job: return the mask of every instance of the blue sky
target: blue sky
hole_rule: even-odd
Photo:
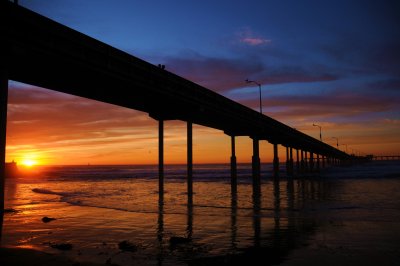
[[[328,139],[338,135],[347,143],[366,153],[379,153],[380,145],[390,153],[400,153],[400,39],[400,2],[385,0],[376,1],[360,0],[345,1],[287,0],[241,1],[207,1],[137,1],[119,0],[115,1],[41,0],[19,0],[21,5],[70,27],[154,64],[165,64],[167,70],[178,74],[254,109],[258,110],[258,87],[247,84],[243,81],[247,78],[261,82],[263,90],[263,109],[266,114],[315,137],[319,134],[312,126],[314,122],[322,125]],[[12,90],[19,88],[16,83]],[[370,132],[371,124],[375,129]]]

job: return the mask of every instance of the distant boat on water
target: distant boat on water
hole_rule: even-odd
[[[18,170],[17,163],[14,161],[10,162],[6,162],[5,165],[5,171],[6,177],[8,177],[12,178],[17,177],[18,173]]]

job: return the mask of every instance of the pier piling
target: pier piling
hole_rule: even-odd
[[[231,191],[232,197],[236,197],[237,191],[237,164],[235,152],[235,136],[232,135],[231,138],[231,179]]]
[[[0,59],[0,117],[0,242],[2,238],[2,230],[4,210],[5,178],[6,173],[5,166],[6,144],[6,139],[7,117],[8,92],[8,72],[7,72],[5,56]]]
[[[159,203],[162,204],[164,199],[164,121],[161,119],[158,120],[159,124],[159,151],[158,156],[159,154],[159,162],[158,166],[159,174]]]
[[[293,162],[293,149],[294,148],[290,147],[289,152],[290,159],[289,160],[289,174],[292,178],[293,176],[294,165]]]
[[[290,161],[289,152],[289,148],[290,147],[286,146],[286,175],[289,176],[290,174]]]
[[[188,200],[188,204],[192,204],[193,198],[193,144],[192,137],[193,139],[192,128],[192,122],[187,122],[187,186]]]
[[[0,132],[0,190],[0,211],[2,215],[4,208],[5,172],[5,165],[6,143],[6,138],[7,116],[8,90],[8,74],[7,72],[5,58],[3,57],[0,63]],[[1,237],[1,232],[0,235]]]
[[[278,179],[279,177],[279,162],[278,149],[277,145],[279,144],[274,143],[273,146],[274,157],[273,160],[273,169],[274,179]]]
[[[314,170],[314,156],[313,152],[310,152],[309,164],[309,168],[310,172],[313,172]]]
[[[253,188],[253,197],[259,197],[261,193],[261,189],[260,184],[261,186],[260,173],[260,167],[259,148],[259,140],[257,137],[253,137],[253,149],[252,164],[252,168]]]

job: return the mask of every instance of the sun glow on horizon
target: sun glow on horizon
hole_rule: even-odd
[[[31,167],[37,164],[37,161],[32,159],[25,159],[20,163],[23,165],[27,167]]]

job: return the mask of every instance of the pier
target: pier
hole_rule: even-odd
[[[400,160],[400,155],[379,155],[377,156],[372,156],[372,160],[377,161],[387,161]]]
[[[8,80],[13,80],[69,94],[87,98],[145,112],[159,123],[159,200],[163,202],[164,178],[164,122],[170,120],[179,120],[187,122],[187,188],[189,205],[193,200],[193,123],[223,131],[231,143],[231,188],[233,196],[237,190],[236,172],[235,137],[246,136],[252,139],[253,153],[251,160],[252,166],[253,195],[258,199],[261,192],[260,157],[260,141],[266,141],[273,145],[274,178],[279,179],[279,162],[278,145],[286,146],[286,174],[291,177],[297,174],[317,171],[328,162],[335,164],[350,160],[352,156],[293,128],[168,71],[162,67],[156,66],[85,35],[11,2],[2,0],[0,4],[0,110],[0,161],[5,162]],[[4,209],[4,163],[0,167],[0,208]]]

